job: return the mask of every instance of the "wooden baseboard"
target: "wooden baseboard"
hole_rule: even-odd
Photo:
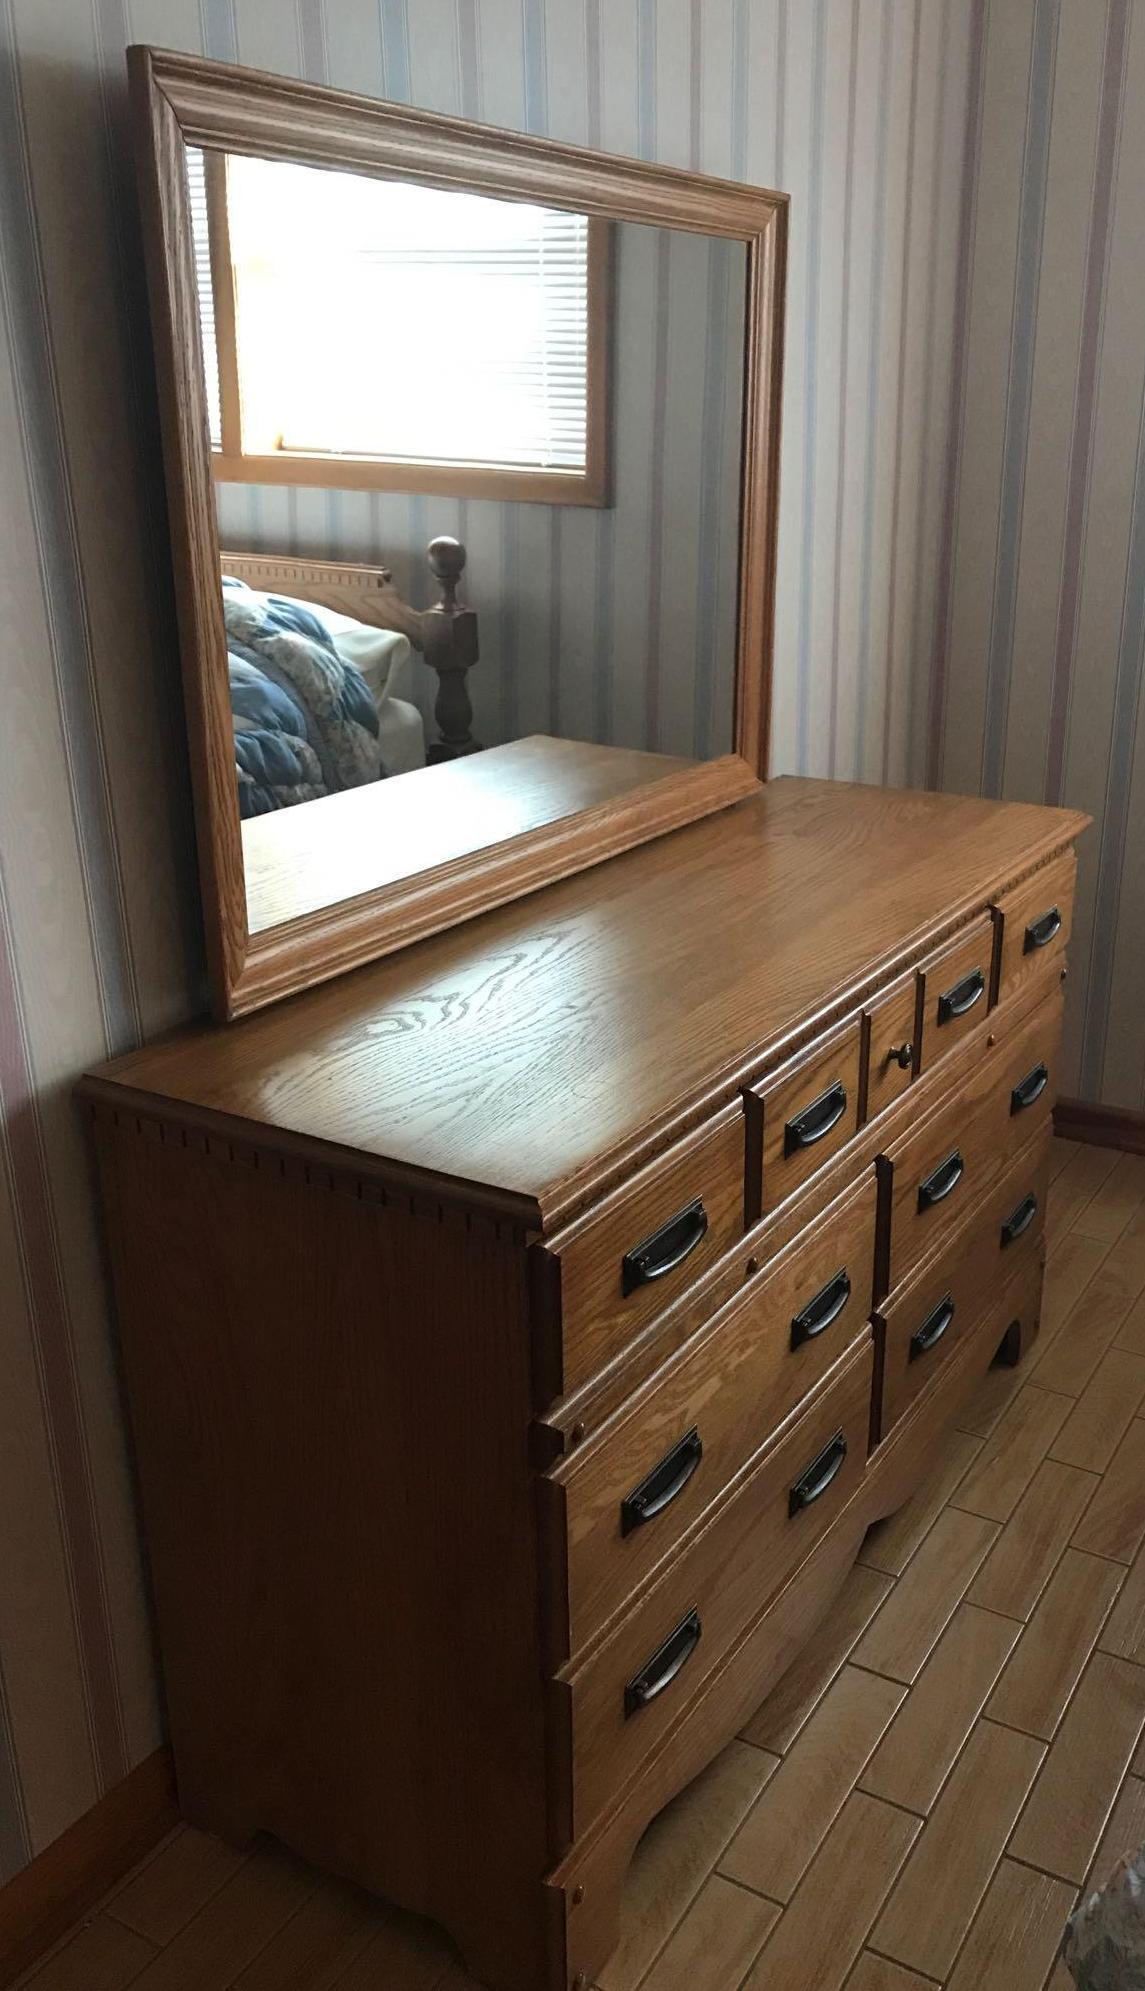
[[[1109,1147],[1135,1153],[1145,1153],[1145,1111],[1102,1106],[1078,1100],[1062,1099],[1054,1107],[1054,1129],[1057,1134],[1079,1142]]]
[[[170,1750],[164,1747],[152,1754],[0,1890],[0,1986],[6,1986],[69,1927],[176,1823],[178,1815]]]

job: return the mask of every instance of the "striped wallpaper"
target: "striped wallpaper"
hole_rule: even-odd
[[[1145,6],[1141,0],[1017,1],[989,7],[975,38],[971,160],[960,283],[960,347],[947,504],[949,533],[935,605],[924,760],[919,765],[930,785],[1081,806],[1092,812],[1096,826],[1082,842],[1067,1033],[1070,1090],[1137,1110],[1145,1106],[1145,723],[1140,707],[1145,660]]]
[[[793,194],[774,729],[776,767],[1069,799],[1100,818],[1085,851],[1070,1031],[1078,1087],[1122,1104],[1140,1104],[1145,1071],[1142,831],[1145,739],[1138,728],[1145,586],[1145,0],[676,0],[0,0],[0,902],[0,1878],[20,1867],[156,1744],[160,1721],[92,1204],[68,1088],[79,1068],[198,1009],[203,996],[153,393],[125,117],[123,46],[149,40],[787,189]],[[600,602],[617,598],[621,554],[603,554],[585,607],[593,702],[610,698]]]

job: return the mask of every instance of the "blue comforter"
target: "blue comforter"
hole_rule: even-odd
[[[361,673],[340,657],[322,620],[301,605],[258,593],[235,579],[223,578],[223,599],[240,815],[245,818],[316,799],[383,777],[376,706]]]

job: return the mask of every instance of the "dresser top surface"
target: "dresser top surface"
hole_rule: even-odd
[[[384,1160],[428,1187],[480,1187],[480,1201],[524,1222],[553,1226],[649,1151],[898,969],[1027,870],[1069,844],[1089,819],[1073,811],[786,777],[771,782],[759,797],[238,1023],[195,1027],[114,1061],[94,1075],[103,1096],[108,1082],[222,1121]]]

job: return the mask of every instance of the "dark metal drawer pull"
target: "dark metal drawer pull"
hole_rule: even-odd
[[[709,1222],[702,1199],[696,1198],[626,1254],[622,1261],[622,1289],[625,1296],[641,1286],[664,1276],[680,1265],[700,1243],[707,1233]]]
[[[1048,945],[1061,930],[1063,924],[1060,909],[1055,905],[1029,924],[1025,929],[1023,947],[1024,954],[1035,951]]]
[[[960,1017],[969,1012],[983,995],[986,987],[985,977],[981,969],[976,969],[938,997],[937,1020],[939,1025]]]
[[[1015,1115],[1035,1102],[1044,1092],[1049,1082],[1048,1067],[1042,1061],[1015,1085],[1011,1093],[1011,1115]]]
[[[784,1152],[786,1156],[815,1144],[836,1126],[847,1110],[847,1090],[841,1081],[836,1081],[800,1113],[786,1123],[784,1133]]]
[[[943,1337],[953,1322],[956,1310],[953,1296],[948,1293],[940,1301],[911,1337],[909,1348],[909,1359],[913,1360],[931,1350]]]
[[[942,1161],[934,1171],[920,1183],[918,1191],[918,1208],[921,1212],[943,1201],[957,1187],[965,1172],[965,1163],[960,1151],[956,1149]]]
[[[793,1350],[825,1331],[843,1312],[851,1296],[852,1287],[847,1269],[841,1268],[834,1276],[791,1320],[791,1346]]]
[[[661,1513],[685,1488],[701,1461],[703,1448],[698,1428],[693,1426],[629,1494],[621,1503],[621,1532],[625,1536]]]
[[[1001,1247],[1005,1248],[1017,1240],[1028,1228],[1037,1214],[1038,1204],[1036,1193],[1030,1191],[1001,1226]]]
[[[702,1634],[701,1621],[697,1612],[691,1611],[655,1652],[639,1674],[627,1683],[623,1694],[626,1718],[646,1706],[667,1688],[680,1672],[697,1647]]]
[[[847,1439],[840,1429],[794,1484],[789,1492],[789,1518],[807,1508],[825,1493],[843,1466],[847,1455]]]

